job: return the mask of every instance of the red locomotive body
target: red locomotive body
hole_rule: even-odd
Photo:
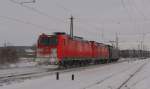
[[[62,48],[62,49],[61,53],[64,54],[60,57],[63,59],[81,59],[88,58],[92,58],[92,53],[91,55],[92,49],[90,43],[91,42],[87,42],[80,39],[74,38],[70,38],[70,35],[69,37],[68,35],[64,37],[66,38],[62,40],[64,41],[60,41],[65,44],[60,45],[62,46],[59,47]]]
[[[69,35],[62,33],[57,33],[53,35],[49,35],[43,34],[39,36],[37,47],[37,61],[44,62],[49,62],[51,64],[57,64],[65,66],[67,64],[71,65],[76,64],[91,63],[92,61],[96,61],[97,63],[103,61],[103,62],[107,62],[109,58],[109,50],[108,46],[101,43],[98,43],[93,41],[89,41],[83,40],[83,39],[79,37],[75,37],[71,38]]]

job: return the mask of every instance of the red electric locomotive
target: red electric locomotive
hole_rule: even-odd
[[[77,65],[85,65],[91,63],[104,63],[109,61],[110,57],[110,51],[109,46],[105,45],[106,44],[99,43],[92,41],[88,41],[84,40],[80,37],[73,37],[73,38],[68,35],[64,33],[56,33],[53,35],[49,35],[43,34],[39,36],[37,47],[37,61],[42,62],[50,63],[52,65],[68,66]]]

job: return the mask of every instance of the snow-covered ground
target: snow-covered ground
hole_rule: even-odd
[[[27,80],[23,82],[10,84],[10,85],[1,86],[0,89],[149,89],[150,85],[149,86],[150,78],[150,69],[149,71],[150,66],[149,59],[144,60],[128,61],[118,63],[105,65],[82,70],[63,73],[60,74],[60,79],[58,80],[56,80],[56,75],[52,75],[39,78],[35,79]],[[71,75],[74,74],[75,76],[75,80],[71,80]]]
[[[53,66],[46,66],[48,65],[42,66],[36,64],[38,63],[34,62],[23,61],[13,64],[3,65],[3,68],[1,65],[0,70],[0,77],[2,77],[12,75],[17,75],[21,74],[34,73],[43,72],[48,70]],[[126,57],[126,59],[122,58],[117,62],[121,62],[130,60],[131,62],[131,59],[127,59]],[[134,60],[138,60],[137,59],[133,59],[132,57],[133,62]]]
[[[51,68],[47,65],[38,65],[38,63],[33,61],[35,59],[33,58],[20,58],[18,62],[17,63],[5,64],[1,65],[3,64],[0,64],[0,79],[2,77],[16,75],[24,74],[37,73],[46,72],[44,71],[51,70],[48,68]]]
[[[150,63],[149,62],[140,70],[142,71],[139,71],[136,75],[131,78],[129,82],[126,82],[128,83],[124,86],[125,87],[121,89],[150,89]]]

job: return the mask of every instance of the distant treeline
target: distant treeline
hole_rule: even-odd
[[[13,47],[1,47],[0,50],[0,64],[13,63],[17,62],[18,61],[18,57],[16,49]]]
[[[33,46],[3,46],[5,47],[0,47],[0,64],[13,63],[17,62],[18,60],[19,62],[19,58],[34,58],[35,56],[35,48],[37,47]]]
[[[140,50],[136,50],[132,49],[134,50],[120,50],[120,57],[127,58],[132,58],[141,57],[146,58],[150,57],[150,51]]]

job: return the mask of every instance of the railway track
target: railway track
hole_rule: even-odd
[[[68,69],[48,69],[48,70],[44,72],[42,71],[43,72],[39,72],[33,73],[35,72],[31,73],[27,73],[19,74],[10,75],[2,77],[0,77],[0,86],[2,86],[4,84],[10,84],[15,81],[23,81],[27,79],[32,79],[45,76],[52,75],[56,73],[56,72],[63,73],[74,71],[82,71],[86,69],[90,69],[102,66],[106,66],[106,64],[100,64],[101,65],[93,65],[81,67],[72,68]],[[129,60],[124,60],[122,61],[116,62],[107,64],[108,65],[109,65],[125,62]]]
[[[106,81],[108,80],[108,82],[110,78],[111,79],[113,77],[120,75],[120,74],[125,72],[129,70],[131,66],[130,66],[126,68],[125,69],[114,73],[104,77],[103,79],[99,79],[99,80],[85,87],[79,89],[90,89],[95,86],[101,84]],[[136,69],[135,68],[135,72],[134,72],[130,75],[131,76],[126,79],[125,80],[118,88],[115,89],[123,89],[121,88],[126,87],[127,82],[129,82],[132,77],[142,70],[142,68],[148,63],[146,62],[144,63]],[[113,88],[108,86],[108,88],[113,89]],[[128,89],[130,89],[129,87]],[[95,89],[95,88],[94,87],[94,89]]]
[[[138,73],[142,70],[144,66],[147,66],[145,65],[149,63],[147,62],[144,63],[144,64],[140,66],[137,70],[128,77],[117,89],[122,89],[124,87],[128,88],[127,83]],[[129,87],[129,89],[130,89],[130,88]]]
[[[107,80],[108,80],[113,77],[119,75],[121,73],[129,70],[130,66],[126,68],[125,69],[114,73],[109,75],[98,81],[97,81],[94,83],[83,88],[80,89],[89,89],[96,85],[100,84],[106,81]],[[122,63],[121,61],[120,63]]]

